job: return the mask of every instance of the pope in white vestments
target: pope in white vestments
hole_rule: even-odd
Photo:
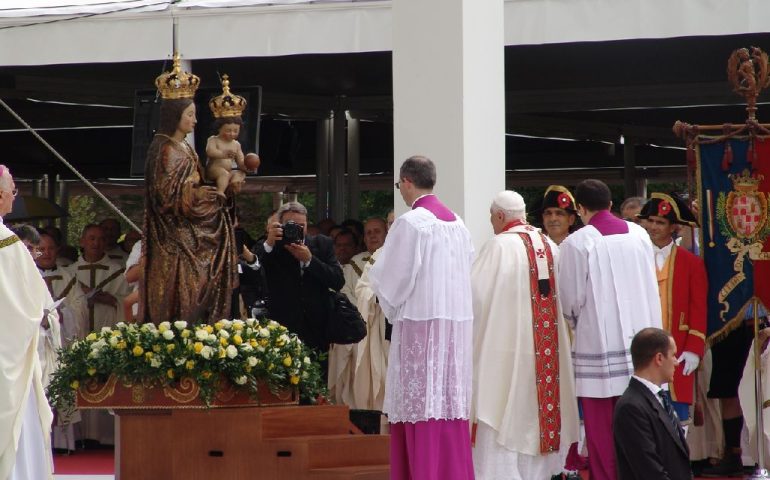
[[[537,229],[525,223],[525,202],[517,192],[503,191],[495,197],[491,210],[491,221],[496,235],[485,244],[473,265],[472,276],[474,316],[474,383],[471,419],[475,430],[474,463],[476,478],[480,480],[548,480],[561,473],[570,445],[578,440],[579,424],[568,328],[559,308],[555,271],[558,265],[558,247]]]
[[[37,350],[41,322],[46,307],[51,306],[51,298],[31,256],[19,238],[0,221],[0,274],[3,278],[0,290],[0,312],[4,333],[0,338],[0,480],[51,480],[53,468],[50,445],[50,435],[53,416],[44,393],[40,361]],[[0,217],[10,212],[15,188],[9,170],[0,164]]]

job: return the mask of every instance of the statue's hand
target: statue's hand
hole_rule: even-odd
[[[197,189],[197,197],[199,201],[208,202],[214,202],[218,197],[218,192],[215,187],[207,186],[202,186]]]

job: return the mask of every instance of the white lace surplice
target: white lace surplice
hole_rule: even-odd
[[[393,325],[383,409],[391,422],[417,422],[432,419],[465,419],[469,417],[472,383],[472,321],[473,315],[470,282],[470,271],[473,258],[473,248],[469,233],[460,219],[452,222],[442,222],[424,208],[417,208],[399,217],[390,230],[378,259],[370,271],[371,287],[377,296],[382,310]]]
[[[383,411],[388,414],[388,422],[416,422],[431,419],[468,419],[470,409],[472,366],[472,321],[459,322],[447,320],[413,321],[404,320],[393,325]]]

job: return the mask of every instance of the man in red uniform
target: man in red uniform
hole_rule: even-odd
[[[689,417],[689,406],[694,402],[694,372],[697,368],[704,353],[705,345],[707,280],[704,264],[701,258],[678,246],[673,237],[679,227],[697,227],[695,217],[684,201],[674,194],[653,193],[650,200],[645,204],[638,217],[647,220],[646,226],[653,245],[662,311],[663,328],[671,333],[676,344],[677,352],[681,352],[673,383],[669,384],[669,391],[677,414],[684,423]]]

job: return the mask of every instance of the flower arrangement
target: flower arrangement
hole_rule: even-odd
[[[51,405],[64,412],[73,407],[76,392],[83,382],[103,382],[113,374],[120,382],[162,386],[171,385],[188,377],[199,384],[201,400],[208,405],[216,394],[218,381],[222,378],[255,396],[260,384],[267,385],[273,392],[289,388],[299,388],[301,398],[312,403],[326,395],[325,380],[315,352],[306,346],[283,326],[273,320],[252,318],[245,320],[222,320],[212,325],[204,324],[188,325],[186,321],[162,322],[157,327],[153,324],[118,323],[114,328],[105,327],[61,350],[59,356],[59,367],[52,377],[47,392]]]

